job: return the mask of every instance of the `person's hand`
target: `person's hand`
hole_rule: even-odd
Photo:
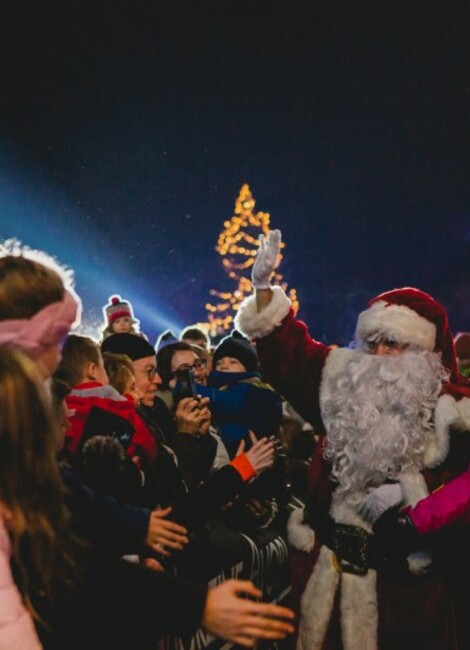
[[[380,516],[388,509],[399,504],[403,499],[403,492],[399,483],[385,484],[371,491],[363,501],[359,507],[359,514],[369,523],[373,525]]]
[[[207,596],[202,619],[202,626],[211,633],[226,640],[244,647],[255,647],[257,640],[264,639],[270,640],[281,639],[294,632],[294,628],[291,622],[295,618],[292,610],[277,605],[255,602],[249,598],[260,598],[263,593],[249,581],[229,580],[208,590]]]
[[[186,528],[172,521],[165,519],[171,511],[171,506],[166,508],[154,510],[151,514],[149,524],[145,541],[147,546],[151,547],[155,551],[166,556],[170,556],[172,552],[168,549],[177,550],[182,550],[189,541]]]
[[[178,432],[192,434],[207,433],[208,429],[207,420],[210,422],[211,415],[208,406],[209,398],[194,398],[188,397],[179,401],[175,413],[176,423]]]
[[[201,396],[199,404],[200,408],[202,403],[202,407],[200,414],[200,424],[199,433],[202,435],[206,435],[209,431],[210,428],[212,415],[210,409],[208,408],[208,404],[210,400],[209,398],[202,398]]]
[[[278,262],[281,244],[281,230],[269,231],[267,237],[261,234],[259,248],[252,270],[252,284],[255,289],[266,289],[270,288],[270,278],[276,267]]]
[[[258,440],[253,432],[249,430],[249,435],[252,442],[252,446],[246,453],[246,455],[257,475],[264,470],[269,468],[273,465],[275,457],[275,441],[266,437]],[[245,441],[242,441],[237,451],[237,455],[244,453]]]
[[[164,569],[163,565],[154,558],[146,558],[142,561],[142,565],[149,569],[154,570],[152,571],[164,572],[165,569]]]

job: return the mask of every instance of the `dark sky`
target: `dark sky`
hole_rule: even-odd
[[[152,339],[166,320],[179,325],[204,318],[209,288],[227,286],[214,247],[224,219],[229,218],[241,184],[250,183],[258,208],[271,213],[272,225],[281,229],[287,246],[282,271],[287,281],[298,289],[303,317],[314,335],[328,342],[350,339],[357,314],[369,297],[392,287],[410,283],[432,293],[448,306],[454,330],[470,328],[470,11],[468,2],[421,2],[216,1],[64,0],[57,2],[14,3],[1,16],[0,237],[19,236],[25,243],[44,248],[75,268],[88,315],[96,315],[110,293],[120,292],[133,301]]]

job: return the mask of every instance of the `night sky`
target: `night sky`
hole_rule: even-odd
[[[88,323],[96,321],[109,294],[116,292],[131,300],[151,340],[167,325],[178,327],[204,318],[209,289],[227,287],[215,245],[224,220],[232,216],[234,201],[243,182],[250,185],[259,210],[270,212],[272,226],[281,229],[287,246],[281,271],[290,285],[296,287],[301,303],[300,317],[307,321],[313,335],[327,342],[347,343],[353,333],[356,316],[370,297],[391,287],[412,284],[432,293],[448,307],[453,330],[470,329],[470,6],[468,2],[338,2],[257,0],[232,2],[132,0],[17,3],[1,12],[0,185],[0,238],[19,237],[26,245],[43,248],[74,268]]]

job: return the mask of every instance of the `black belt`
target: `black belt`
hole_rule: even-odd
[[[333,550],[336,556],[338,563],[339,569],[344,572],[359,575],[366,575],[369,568],[375,568],[376,564],[372,542],[373,536],[362,528],[357,526],[336,523],[334,529],[334,534],[332,542]]]

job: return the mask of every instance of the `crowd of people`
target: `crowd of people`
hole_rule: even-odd
[[[73,287],[73,274],[47,255],[10,240],[0,249],[0,650],[73,650],[219,647],[217,637],[239,646],[312,650],[458,649],[470,646],[470,631],[466,613],[470,508],[470,381],[460,373],[445,309],[429,295],[415,288],[393,289],[374,298],[359,316],[353,344],[341,349],[312,339],[305,324],[297,319],[282,288],[270,285],[282,244],[279,230],[262,238],[252,272],[253,295],[241,303],[232,332],[214,344],[203,327],[190,325],[179,334],[164,331],[153,345],[141,329],[130,302],[115,294],[103,308],[104,326],[94,339],[73,332],[80,321],[81,302]]]

